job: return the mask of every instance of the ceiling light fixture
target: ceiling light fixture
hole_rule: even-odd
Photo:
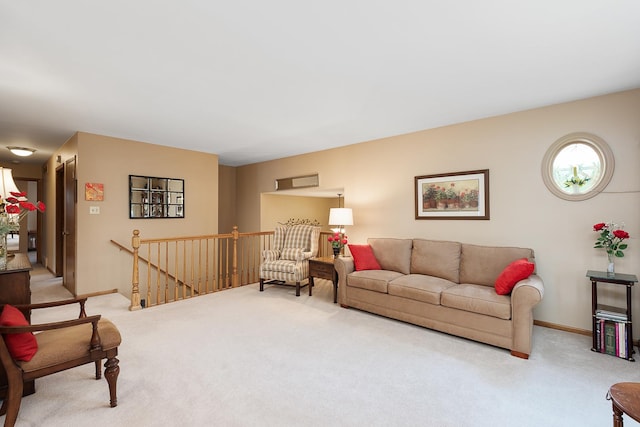
[[[18,156],[23,157],[27,157],[33,155],[36,150],[31,148],[20,147],[10,146],[12,147],[7,147],[12,153]]]

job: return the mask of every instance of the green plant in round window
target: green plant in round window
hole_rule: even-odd
[[[601,172],[601,162],[597,152],[589,145],[579,142],[568,145],[559,151],[553,163],[553,178],[556,184],[564,191],[571,194],[586,192],[590,190],[594,183],[599,180]]]

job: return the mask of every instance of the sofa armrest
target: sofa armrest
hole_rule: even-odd
[[[348,257],[339,257],[335,258],[334,263],[334,267],[337,273],[338,277],[338,300],[340,304],[344,305],[348,305],[346,298],[346,287],[347,275],[354,271],[355,271],[355,267],[354,262],[352,257]]]
[[[516,284],[511,294],[512,315],[513,329],[513,345],[511,351],[521,355],[529,355],[531,351],[533,326],[533,307],[539,303],[542,299],[544,294],[544,287],[542,279],[534,273],[529,278],[522,280]]]
[[[531,304],[531,308],[543,299],[544,291],[544,285],[542,279],[536,274],[532,274],[531,276],[518,282],[512,291],[512,305],[514,298],[526,298]]]

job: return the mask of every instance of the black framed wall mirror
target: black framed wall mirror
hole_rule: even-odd
[[[184,218],[185,214],[184,209],[184,179],[166,178],[135,175],[129,175],[129,193],[130,197],[129,216],[131,219],[156,218]]]

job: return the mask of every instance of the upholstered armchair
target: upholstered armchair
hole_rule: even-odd
[[[111,407],[117,406],[116,383],[120,368],[117,356],[121,338],[119,331],[113,323],[99,315],[87,316],[85,310],[85,298],[45,303],[13,306],[9,305],[0,306],[0,384],[0,390],[3,400],[0,415],[6,414],[4,426],[13,426],[17,419],[22,397],[35,391],[32,380],[71,368],[91,363],[95,363],[95,378],[100,380],[102,360],[106,358],[104,375],[108,383]],[[35,325],[30,325],[23,314],[31,310],[58,306],[79,303],[80,313],[77,319],[67,320]],[[91,424],[91,420],[87,420],[86,424]]]
[[[301,283],[309,283],[309,259],[317,255],[319,242],[320,227],[304,225],[276,227],[274,234],[274,243],[272,248],[263,251],[263,258],[260,268],[260,291],[264,291],[264,284],[295,285],[296,289],[296,296],[300,295]]]

